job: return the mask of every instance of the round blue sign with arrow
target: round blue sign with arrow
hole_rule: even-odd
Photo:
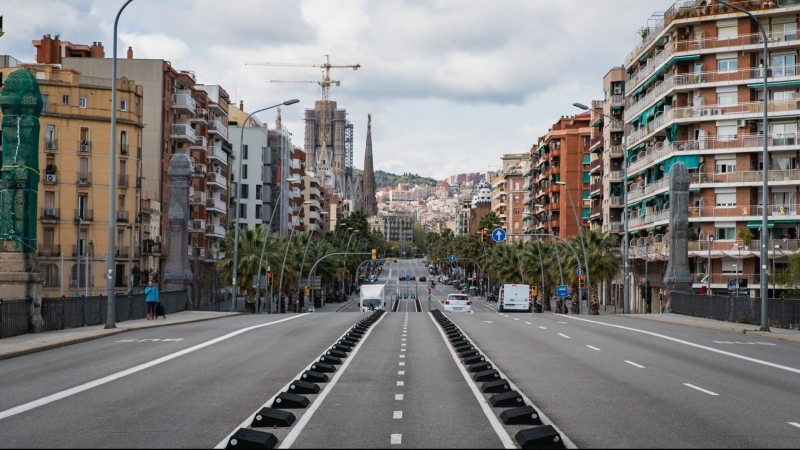
[[[579,276],[584,274],[583,270],[582,269],[578,269],[577,271],[577,275],[579,275]]]
[[[495,242],[500,243],[506,240],[506,232],[504,229],[500,228],[496,228],[492,233],[492,237]]]
[[[449,261],[452,263],[454,263],[456,260],[456,256],[454,255],[450,255],[449,257]]]

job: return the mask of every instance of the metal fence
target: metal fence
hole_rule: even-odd
[[[690,293],[675,292],[671,293],[671,306],[674,313],[707,318],[724,321],[760,325],[761,321],[761,299],[753,297],[717,296],[700,295]],[[789,329],[800,329],[800,299],[768,299],[768,322],[770,326]]]
[[[0,299],[0,339],[10,337],[27,333],[30,321],[30,312],[32,300],[28,299],[24,300],[5,300]]]
[[[44,323],[44,331],[60,330],[79,327],[105,324],[107,317],[107,298],[103,296],[71,297],[42,298],[42,308],[41,312]],[[0,338],[4,338],[28,333],[30,321],[30,307],[32,299],[20,300],[0,301]],[[143,319],[146,315],[145,296],[141,293],[136,294],[116,294],[116,321],[121,322],[126,320]],[[160,292],[160,302],[166,309],[167,314],[183,311],[186,307],[186,290]]]

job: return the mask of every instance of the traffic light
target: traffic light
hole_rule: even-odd
[[[487,230],[485,229],[482,230],[481,238],[481,242],[484,243],[485,243],[486,240]]]
[[[578,285],[579,288],[583,288],[585,285],[585,276],[583,275],[579,275],[579,281]]]
[[[307,298],[310,294],[310,291],[309,286],[305,286],[304,290],[304,294]]]
[[[273,274],[272,272],[268,272],[268,286],[273,286]]]
[[[372,249],[372,260],[375,260],[377,255],[376,254],[377,250],[376,249]]]
[[[531,289],[530,292],[532,297],[537,297],[538,295],[538,286],[534,285],[530,287],[532,288]]]

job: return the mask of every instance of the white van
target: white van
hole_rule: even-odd
[[[498,310],[499,312],[510,311],[531,311],[532,298],[530,285],[524,284],[505,284],[500,286]]]
[[[378,310],[382,310],[386,306],[385,301],[384,292],[385,284],[378,284],[376,285],[362,285],[360,291],[360,297],[359,304],[361,312],[370,312]]]

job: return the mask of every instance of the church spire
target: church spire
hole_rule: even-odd
[[[368,114],[368,122],[364,165],[363,184],[363,211],[366,216],[373,216],[377,214],[377,207],[375,193],[375,186],[373,164],[371,129],[371,114]]]

